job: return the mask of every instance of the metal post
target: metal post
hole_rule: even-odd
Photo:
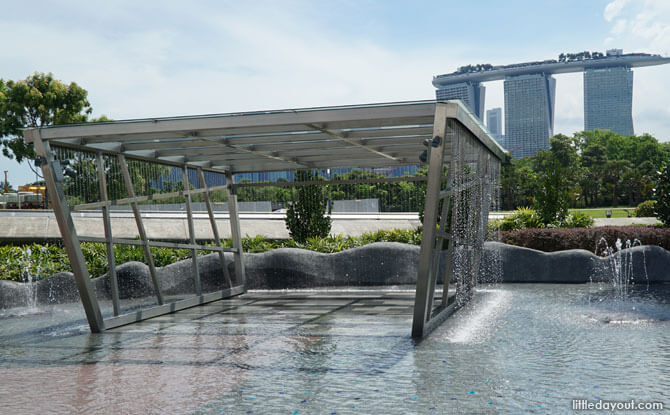
[[[233,246],[235,250],[234,254],[234,260],[236,276],[236,284],[246,286],[245,270],[244,268],[242,242],[241,237],[239,215],[237,203],[237,189],[234,183],[234,179],[232,174],[229,170],[225,172],[227,195],[228,193],[228,200],[229,216]]]
[[[76,284],[90,328],[93,333],[99,333],[105,330],[104,324],[99,305],[91,283],[89,274],[74,225],[65,195],[62,188],[63,173],[60,163],[55,159],[48,142],[42,141],[39,130],[35,129],[23,131],[27,139],[34,144],[35,152],[42,160],[42,170],[45,181],[52,195],[52,203],[55,217],[57,221],[70,262],[75,279]]]
[[[160,305],[164,305],[163,296],[159,284],[155,267],[146,232],[143,223],[137,202],[133,201],[131,205],[141,239],[143,242],[143,246],[145,255],[156,294],[157,300]],[[130,176],[126,160],[124,155],[120,154],[119,153],[118,158],[127,191],[130,198],[135,198],[135,194],[131,177]]]
[[[183,183],[185,194],[185,202],[187,213],[187,218],[190,242],[192,245],[196,245],[195,231],[192,208],[190,191],[190,182],[188,176],[188,168],[185,164],[182,169],[183,175]],[[198,261],[198,252],[196,248],[192,248],[192,268],[194,280],[196,294],[201,295],[202,293]]]
[[[209,188],[206,183],[204,174],[201,168],[197,168],[198,174],[201,183],[201,187],[205,189],[203,195],[213,233],[215,243],[217,247],[222,247],[221,240],[216,222],[212,205],[209,194]],[[218,252],[221,266],[223,270],[223,274],[228,286],[232,288],[232,283],[228,269],[225,260],[226,259],[222,248],[216,252]]]
[[[458,185],[456,182],[456,173],[458,166],[458,144],[460,140],[453,127],[452,122],[449,122],[450,133],[452,134],[451,147],[451,160],[449,166],[449,171],[447,185],[451,187],[452,191],[451,197],[445,198],[444,203],[448,205],[451,204],[451,213],[450,230],[451,238],[449,242],[445,267],[445,273],[442,297],[442,305],[447,305],[448,301],[449,285],[453,272],[454,254],[457,241],[456,224],[457,213],[456,210],[456,197],[458,197]],[[447,218],[442,219],[447,221]]]
[[[437,104],[435,110],[433,130],[434,139],[430,153],[430,159],[426,190],[424,213],[423,230],[419,258],[412,332],[412,337],[423,337],[425,324],[430,319],[432,299],[435,287],[435,276],[431,275],[433,251],[435,247],[435,237],[442,173],[444,146],[446,139],[446,126],[447,118],[446,109],[443,105]]]
[[[108,272],[110,281],[113,309],[114,316],[118,316],[120,311],[118,285],[115,264],[112,229],[109,208],[108,206],[102,206],[102,213],[106,244],[106,249],[108,264]],[[97,161],[97,165],[100,195],[100,200],[105,202],[108,201],[108,195],[104,161],[102,153],[98,152],[96,157]]]

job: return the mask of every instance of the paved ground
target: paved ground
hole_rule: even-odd
[[[59,230],[53,213],[49,211],[0,211],[0,239],[31,240],[56,239],[60,238]],[[333,220],[331,233],[354,236],[382,229],[406,229],[415,228],[421,225],[417,214],[393,213],[391,214],[337,214],[332,216]],[[188,239],[188,225],[185,214],[181,212],[143,213],[145,227],[150,239]],[[285,213],[247,213],[241,215],[241,235],[255,236],[260,235],[273,239],[287,239],[289,235],[284,221]],[[73,213],[73,219],[79,236],[104,237],[104,229],[100,213]],[[133,239],[139,237],[134,218],[130,212],[115,212],[111,218],[114,237]],[[195,216],[195,234],[202,239],[212,238],[211,226],[207,215],[199,212]],[[230,238],[230,223],[227,214],[215,214],[221,238]]]
[[[635,217],[636,218],[598,218],[594,219],[594,226],[598,227],[605,226],[614,226],[637,225],[654,225],[659,222],[656,218],[650,217],[639,218]]]
[[[82,321],[60,321],[63,313],[75,319],[81,315],[75,310],[43,310],[33,314],[0,316],[0,325],[7,329],[0,332],[0,376],[7,387],[0,388],[1,412],[10,414],[41,413],[278,413],[297,414],[309,397],[309,390],[318,388],[319,378],[332,375],[340,369],[353,374],[365,364],[365,350],[349,350],[348,362],[327,362],[328,372],[313,368],[323,346],[325,355],[335,358],[344,351],[328,350],[322,338],[354,336],[359,342],[390,346],[393,342],[409,343],[413,297],[412,291],[326,291],[280,291],[251,293],[111,330],[103,334],[90,334]],[[271,376],[286,377],[287,383],[296,377],[305,376],[305,384],[297,391],[270,380],[264,387],[272,391],[273,404],[283,412],[275,412],[263,403],[253,401],[260,391],[246,392],[242,385],[252,377]],[[343,396],[339,405],[351,409],[345,401],[355,402],[355,396]],[[240,403],[225,401],[224,397],[236,400],[239,394]],[[233,411],[219,409],[232,406],[238,408]]]
[[[60,239],[60,233],[53,213],[49,211],[0,211],[0,240],[31,240]],[[409,213],[387,213],[383,214],[334,214],[331,233],[337,235],[354,236],[383,229],[413,229],[420,225],[418,215]],[[188,225],[185,214],[181,212],[145,213],[144,224],[151,239],[188,239]],[[260,235],[273,239],[285,239],[289,237],[284,220],[285,213],[241,213],[241,230],[243,235],[255,236]],[[105,237],[100,213],[73,213],[73,219],[79,236]],[[115,237],[135,239],[139,237],[134,219],[131,212],[114,212],[112,218],[113,233]],[[656,218],[612,218],[608,219],[595,219],[595,226],[619,226],[635,224],[651,225],[657,223]],[[207,214],[199,213],[195,215],[195,231],[199,238],[212,238],[211,227]],[[224,238],[230,238],[230,224],[227,214],[216,214],[220,235]],[[506,213],[492,212],[489,219],[497,219],[503,217]]]

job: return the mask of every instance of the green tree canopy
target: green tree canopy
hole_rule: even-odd
[[[24,80],[16,81],[11,80],[7,81],[0,80],[0,136],[3,154],[10,159],[15,158],[19,163],[25,158],[31,159],[35,157],[34,151],[31,146],[24,144],[20,129],[28,127],[41,127],[50,125],[80,123],[87,122],[92,109],[87,98],[88,92],[73,82],[67,85],[58,80],[50,73],[35,73]]]
[[[328,204],[327,191],[323,185],[306,185],[298,188],[294,198],[288,208],[285,221],[291,237],[298,243],[305,243],[309,238],[316,237],[323,237],[327,236],[331,228],[331,218],[326,216],[326,212]],[[300,182],[305,181],[315,181],[320,179],[319,175],[307,170],[301,170],[295,172],[295,180]]]
[[[656,138],[648,134],[637,136],[623,136],[607,130],[596,130],[576,133],[571,137],[558,135],[550,139],[551,147],[547,152],[552,154],[539,153],[535,156],[516,160],[503,164],[501,198],[503,208],[509,210],[529,205],[529,198],[549,202],[554,197],[544,190],[560,184],[569,207],[587,207],[612,206],[623,202],[633,206],[650,199],[657,180],[656,172],[664,160],[670,159],[670,143],[659,143]]]

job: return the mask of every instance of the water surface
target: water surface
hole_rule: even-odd
[[[0,400],[6,413],[77,413],[105,411],[111,413],[273,414],[342,414],[571,413],[571,399],[661,401],[670,407],[670,286],[635,287],[626,301],[619,301],[610,288],[601,284],[569,285],[505,284],[479,289],[473,301],[420,343],[410,339],[413,290],[362,290],[259,291],[97,334],[89,334],[79,305],[63,306],[26,313],[5,310],[0,315]]]

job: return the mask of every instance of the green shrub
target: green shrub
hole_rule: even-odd
[[[539,214],[534,209],[527,207],[522,207],[517,209],[513,214],[502,219],[496,220],[492,222],[492,228],[501,230],[502,231],[508,231],[527,228],[543,228],[545,226]]]
[[[574,212],[568,213],[561,219],[548,224],[545,224],[539,213],[535,210],[527,207],[519,208],[515,213],[502,219],[492,221],[489,225],[489,232],[498,230],[503,231],[510,231],[530,228],[534,229],[547,228],[566,228],[589,227],[594,223],[593,219],[589,216],[579,212]]]
[[[636,217],[654,217],[656,213],[655,214],[655,210],[656,200],[648,200],[643,202],[642,202],[637,206],[636,211]]]
[[[656,201],[655,208],[656,217],[666,226],[670,226],[670,161],[665,161],[657,173],[657,183],[654,192],[654,200]]]
[[[327,199],[325,186],[317,185],[308,185],[298,188],[296,196],[289,205],[286,215],[286,225],[289,231],[291,238],[300,243],[306,242],[309,238],[318,237],[322,238],[327,236],[331,228],[331,217],[325,216],[327,207]],[[309,171],[297,171],[295,175],[295,180],[300,182],[305,181],[307,182],[316,180],[319,176]]]
[[[513,245],[520,246],[547,252],[551,252],[572,249],[584,249],[594,253],[602,237],[607,241],[608,246],[614,247],[617,239],[633,241],[638,240],[645,245],[655,245],[670,250],[670,229],[656,226],[606,226],[606,227],[559,229],[523,229],[500,233],[500,242]]]
[[[594,222],[593,218],[583,213],[579,212],[571,212],[562,220],[556,224],[556,227],[561,228],[587,228],[593,226]]]
[[[266,236],[258,235],[254,237],[245,236],[247,237],[242,238],[242,247],[243,251],[248,252],[254,253],[259,252],[264,252],[278,247],[277,244],[274,244],[265,237]]]
[[[325,253],[333,253],[375,242],[399,242],[420,245],[421,239],[421,231],[416,229],[394,229],[366,233],[358,237],[338,235],[334,236],[329,235],[323,238],[308,238],[303,244],[292,240],[270,240],[263,236],[247,237],[242,239],[243,251],[252,253],[263,252],[278,248],[300,248]],[[0,278],[18,281],[27,279],[28,272],[37,280],[58,272],[71,271],[69,260],[64,248],[57,244],[30,244],[28,245],[14,246],[10,245],[0,246]],[[108,265],[105,245],[100,243],[81,243],[81,249],[91,277],[97,277],[106,274]],[[160,267],[191,257],[192,250],[152,247],[151,250],[155,266]],[[146,263],[142,246],[126,245],[114,245],[115,263],[118,265],[133,261]],[[230,240],[224,240],[223,245],[227,247],[233,246]],[[206,255],[209,251],[199,251],[197,255]]]

